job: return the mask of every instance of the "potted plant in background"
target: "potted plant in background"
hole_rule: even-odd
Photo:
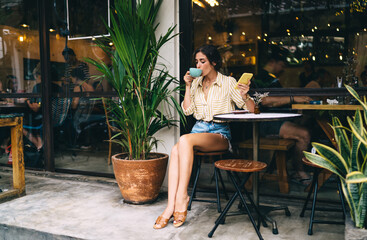
[[[165,176],[168,158],[168,154],[156,153],[152,152],[158,141],[153,135],[163,128],[175,125],[178,121],[173,116],[171,108],[176,109],[184,120],[182,111],[174,96],[179,90],[179,86],[171,88],[173,83],[178,83],[177,79],[171,76],[165,66],[158,63],[159,51],[163,45],[176,36],[174,32],[175,26],[169,28],[166,33],[157,38],[155,34],[157,28],[156,17],[163,0],[154,1],[144,0],[137,2],[134,7],[131,1],[115,1],[114,7],[111,11],[111,27],[105,25],[110,35],[106,40],[113,43],[113,50],[104,42],[98,40],[97,45],[111,56],[111,66],[99,60],[88,59],[87,61],[93,65],[103,74],[99,77],[107,79],[118,95],[118,102],[105,98],[109,121],[113,124],[117,133],[109,140],[122,146],[124,153],[116,154],[112,158],[114,173],[124,199],[128,203],[140,204],[154,201],[157,197]]]
[[[340,178],[344,196],[348,203],[352,220],[357,228],[366,228],[367,224],[366,220],[367,198],[367,169],[366,165],[367,157],[367,132],[365,127],[367,124],[367,103],[365,97],[363,102],[352,86],[344,85],[351,94],[363,107],[363,114],[357,109],[353,118],[349,117],[347,119],[349,126],[343,126],[337,117],[332,117],[332,127],[334,131],[335,138],[338,148],[337,150],[331,147],[318,143],[311,143],[316,150],[317,154],[304,152],[307,159],[313,163],[334,173]]]

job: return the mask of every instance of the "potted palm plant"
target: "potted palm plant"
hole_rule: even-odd
[[[182,111],[173,94],[179,91],[179,85],[173,88],[172,83],[178,83],[177,79],[171,76],[165,66],[158,63],[159,51],[163,45],[175,36],[174,31],[175,26],[169,28],[166,33],[157,38],[156,33],[157,26],[156,17],[163,0],[154,1],[142,0],[133,5],[131,1],[115,1],[114,7],[111,11],[111,26],[106,26],[110,35],[106,41],[98,41],[97,43],[111,58],[110,66],[101,61],[90,59],[86,60],[93,65],[102,73],[99,77],[107,79],[118,95],[118,101],[113,101],[105,98],[109,121],[113,123],[117,133],[109,140],[122,146],[125,152],[112,156],[114,173],[123,197],[126,202],[140,204],[154,201],[157,197],[165,175],[168,158],[167,154],[152,152],[157,145],[158,141],[153,135],[163,128],[175,125],[179,121],[173,118],[173,114],[169,109],[176,109],[183,118]],[[105,44],[105,42],[112,42],[114,47]]]
[[[318,143],[311,143],[316,150],[317,154],[304,152],[306,158],[313,163],[334,173],[340,178],[342,184],[343,193],[348,203],[352,220],[357,228],[366,228],[367,224],[366,220],[367,200],[367,169],[366,165],[367,157],[367,132],[365,127],[367,123],[367,106],[366,97],[363,101],[352,87],[345,85],[347,89],[351,94],[363,107],[363,113],[357,110],[353,118],[347,117],[348,126],[343,126],[337,117],[333,117],[332,122],[332,127],[334,131],[335,139],[338,146],[337,150],[328,146]]]

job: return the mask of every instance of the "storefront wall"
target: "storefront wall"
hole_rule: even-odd
[[[45,152],[43,148],[44,141],[50,141],[45,138],[46,128],[28,130],[32,137],[25,135],[25,147],[26,167],[31,168],[81,173],[108,176],[112,176],[113,172],[112,165],[108,165],[108,133],[102,101],[96,98],[105,97],[113,98],[115,95],[107,81],[94,78],[100,73],[84,60],[87,58],[100,59],[108,63],[108,58],[102,50],[95,46],[95,38],[87,34],[91,29],[87,29],[89,22],[71,22],[73,18],[83,21],[83,15],[88,11],[94,11],[95,19],[98,14],[105,16],[104,7],[111,3],[107,1],[97,8],[78,8],[78,13],[64,5],[65,1],[38,1],[44,6],[48,6],[48,13],[39,14],[39,6],[28,0],[1,3],[0,36],[0,78],[2,86],[0,113],[19,111],[24,113],[28,125],[42,125],[42,108],[45,104],[42,98],[44,91],[42,81],[48,81],[49,109],[52,120],[56,120],[53,112],[58,111],[57,115],[65,115],[65,119],[49,128],[52,138],[51,142],[53,149],[47,153],[52,159],[45,159],[46,166],[41,162],[34,162],[30,159],[32,151],[33,159]],[[178,0],[173,1],[164,1],[159,14],[159,22],[158,35],[170,27],[176,25],[175,33],[179,33],[178,18]],[[160,60],[169,70],[173,76],[179,77],[179,39],[177,36],[162,48]],[[39,16],[46,16],[50,17],[48,33],[49,45],[49,74],[42,75],[40,64],[40,27]],[[157,138],[163,140],[156,151],[168,153],[179,138],[179,128],[172,128],[159,131]],[[10,143],[8,139],[8,130],[0,128],[1,142],[5,149]],[[9,155],[3,149],[0,164],[8,165]],[[112,146],[112,154],[122,152],[118,146]],[[31,105],[34,101],[39,105],[37,111],[32,110]],[[70,30],[70,36],[65,35],[65,30],[68,26]],[[85,0],[72,3],[88,5]],[[95,31],[93,36],[98,35]],[[176,97],[179,100],[178,93]]]

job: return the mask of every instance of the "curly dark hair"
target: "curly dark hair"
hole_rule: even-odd
[[[212,45],[204,45],[196,49],[193,55],[194,60],[196,55],[199,52],[203,53],[208,59],[211,64],[213,65],[215,70],[218,72],[222,65],[222,59],[220,54],[216,47]],[[215,65],[213,64],[214,62],[215,64]]]

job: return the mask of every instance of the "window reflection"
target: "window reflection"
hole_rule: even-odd
[[[211,5],[205,1],[193,1],[194,49],[204,44],[215,44],[221,52],[223,59],[223,67],[222,72],[238,79],[243,72],[251,72],[256,75],[265,64],[273,47],[277,46],[288,50],[287,61],[287,67],[281,76],[277,76],[282,86],[287,88],[304,87],[308,84],[300,81],[300,75],[305,72],[304,62],[312,61],[315,67],[312,74],[312,78],[315,82],[307,87],[336,87],[336,76],[343,76],[347,84],[354,86],[362,86],[361,74],[367,64],[367,47],[367,30],[364,23],[367,22],[366,6],[343,0],[333,1],[290,1],[286,0],[278,1],[256,1],[246,2],[233,0],[218,1],[218,5]],[[352,76],[344,71],[351,66],[346,61],[350,58],[354,58],[356,62]]]

